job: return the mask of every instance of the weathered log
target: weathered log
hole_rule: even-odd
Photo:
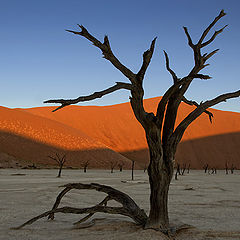
[[[80,183],[72,183],[63,186],[64,190],[61,191],[57,197],[52,210],[43,213],[31,219],[19,226],[13,229],[18,229],[22,228],[27,225],[31,224],[38,220],[42,218],[47,217],[52,220],[54,219],[54,213],[59,213],[90,214],[74,224],[82,223],[98,212],[105,213],[114,214],[118,214],[130,217],[132,219],[138,224],[144,226],[147,220],[147,216],[144,210],[139,208],[139,207],[131,197],[124,193],[109,186],[97,184],[97,183],[86,184]],[[66,206],[59,208],[58,207],[64,195],[72,189],[80,189],[78,190],[85,189],[94,190],[106,193],[107,197],[103,201],[96,205],[92,207],[84,208],[75,208]],[[122,205],[122,207],[111,207],[106,205],[109,200],[114,200]]]

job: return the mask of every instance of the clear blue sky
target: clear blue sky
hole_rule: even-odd
[[[1,31],[0,44],[0,105],[8,107],[28,107],[43,106],[43,100],[58,98],[73,98],[91,93],[111,86],[117,81],[127,81],[109,62],[102,58],[100,50],[93,46],[85,39],[64,31],[66,29],[73,29],[78,30],[77,24],[82,24],[95,36],[101,40],[106,33],[109,37],[114,54],[134,72],[138,71],[142,61],[142,54],[149,46],[152,39],[158,36],[155,52],[144,81],[145,93],[145,98],[161,96],[172,83],[171,78],[166,70],[163,55],[163,49],[168,52],[171,65],[179,77],[183,77],[191,68],[193,64],[193,54],[187,43],[182,26],[187,26],[193,40],[197,40],[204,29],[219,13],[222,8],[228,14],[220,20],[215,29],[219,29],[226,24],[230,26],[205,50],[208,51],[220,48],[219,52],[209,61],[210,66],[203,72],[212,76],[212,81],[195,80],[187,94],[188,98],[198,101],[210,99],[222,93],[240,89],[239,69],[240,43],[239,19],[240,1],[236,0],[204,0],[200,1],[186,0],[123,0],[119,1],[109,0],[43,0],[39,1],[29,0],[1,0],[0,11],[0,27]],[[129,92],[123,90],[85,104],[104,105],[110,105],[128,101]],[[240,98],[215,106],[219,109],[240,112]]]

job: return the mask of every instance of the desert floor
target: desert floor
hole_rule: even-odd
[[[147,173],[140,171],[135,171],[135,180],[130,182],[131,174],[130,170],[121,172],[117,171],[111,174],[109,170],[89,170],[86,174],[81,170],[63,170],[62,174],[62,178],[56,178],[57,170],[32,170],[0,169],[0,240],[77,240],[81,239],[90,240],[95,239],[99,240],[104,239],[130,239],[134,240],[151,239],[169,239],[161,233],[153,230],[144,230],[137,226],[129,219],[125,217],[116,215],[97,214],[92,217],[96,219],[96,224],[90,228],[74,229],[72,224],[83,216],[77,215],[65,214],[57,213],[54,221],[50,221],[42,219],[20,230],[12,230],[11,227],[15,227],[35,216],[43,212],[51,209],[57,195],[62,189],[57,187],[66,183],[77,182],[88,183],[95,182],[112,186],[128,194],[143,208],[148,212],[149,206],[149,189]],[[239,170],[232,174],[225,175],[225,171],[220,171],[216,174],[206,174],[202,171],[193,170],[183,176],[179,176],[179,180],[172,180],[169,196],[169,204],[170,218],[171,222],[180,222],[192,225],[193,228],[180,232],[174,239],[194,240],[207,239],[228,239],[235,240],[240,239],[240,174]],[[91,190],[74,191],[70,192],[63,198],[62,205],[84,207],[91,206],[101,201],[105,195],[101,193]]]

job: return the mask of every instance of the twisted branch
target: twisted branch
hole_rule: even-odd
[[[75,99],[57,99],[44,101],[44,103],[58,103],[62,104],[51,112],[54,112],[60,109],[69,105],[75,104],[80,102],[89,101],[98,98],[100,98],[105,95],[109,94],[118,90],[123,89],[131,90],[132,88],[132,84],[120,82],[115,82],[117,83],[113,86],[104,90],[98,92],[94,92],[93,94],[86,96],[81,96]]]
[[[221,102],[223,102],[227,100],[232,98],[236,98],[240,96],[240,90],[237,91],[220,95],[217,97],[211,100],[205,101],[204,103],[200,103],[196,109],[194,110],[189,114],[188,114],[184,120],[182,120],[175,130],[171,137],[172,141],[171,143],[174,148],[176,148],[177,145],[180,141],[185,131],[190,124],[204,112],[209,108]]]
[[[154,51],[155,43],[157,38],[155,37],[152,42],[150,48],[148,50],[144,52],[143,57],[143,62],[141,67],[138,73],[137,72],[137,77],[140,81],[141,82],[142,82],[146,71],[149,65]]]
[[[135,78],[135,74],[129,69],[125,66],[116,58],[111,49],[108,37],[106,35],[104,38],[104,43],[102,43],[97,39],[90,34],[87,30],[87,29],[83,27],[84,26],[78,24],[81,30],[80,32],[69,30],[65,30],[67,31],[74,34],[82,36],[86,38],[93,43],[93,45],[97,47],[102,51],[103,57],[110,61],[116,68],[120,71],[131,81]]]
[[[198,45],[201,45],[202,48],[204,44],[205,47],[207,45],[206,42],[202,44],[203,40],[204,40],[208,33],[212,28],[222,17],[226,15],[227,14],[223,11],[225,10],[221,10],[219,14],[213,21],[204,31],[198,42]],[[216,34],[216,31],[213,36],[218,34],[223,31],[223,30],[227,25],[218,31],[220,31],[220,32]],[[212,40],[211,42],[215,39],[216,35]],[[210,43],[209,41],[208,45]]]
[[[49,219],[54,219],[54,213],[67,213],[80,214],[84,214],[88,213],[88,216],[84,217],[79,221],[74,224],[82,223],[88,219],[94,214],[98,212],[113,214],[118,214],[130,217],[138,224],[144,226],[147,220],[147,216],[144,210],[140,209],[133,199],[126,194],[109,186],[97,184],[97,183],[86,184],[78,183],[73,183],[64,185],[65,189],[58,195],[55,203],[52,209],[41,214],[31,219],[19,226],[13,229],[19,229],[27,225],[29,225],[36,221],[40,219],[48,216]],[[86,208],[75,208],[66,206],[58,209],[58,207],[64,195],[72,189],[92,189],[97,191],[106,193],[108,196],[104,198],[104,200],[98,204],[92,207]],[[110,207],[106,206],[109,200],[114,200],[120,203],[123,207]]]
[[[201,106],[195,101],[189,100],[184,97],[183,97],[182,101],[187,104],[191,106],[193,106],[193,105],[197,107]],[[209,111],[205,110],[204,112],[208,115],[210,122],[211,124],[212,122],[213,114]]]
[[[168,55],[165,50],[164,52],[166,64],[166,68],[172,76],[173,80],[174,84],[175,83],[179,80],[174,71],[170,68],[169,64],[169,60]]]

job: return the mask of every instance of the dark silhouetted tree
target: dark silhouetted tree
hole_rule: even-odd
[[[84,161],[82,165],[84,172],[85,174],[87,171],[87,169],[89,165],[89,160],[85,160],[87,161]]]
[[[207,173],[209,165],[207,164],[206,163],[203,167],[205,173]]]
[[[135,160],[131,160],[132,162],[131,166],[131,170],[132,182],[134,179],[134,172]]]
[[[61,174],[64,163],[65,165],[66,159],[66,154],[65,154],[62,156],[59,155],[61,154],[55,153],[55,156],[48,156],[49,158],[53,160],[58,164],[59,168],[58,176],[56,177],[61,177]]]
[[[228,173],[228,162],[226,160],[225,167],[225,171],[227,175]]]
[[[113,173],[115,166],[116,168],[117,162],[115,161],[110,161],[110,165],[111,173]]]
[[[231,169],[231,174],[233,174],[235,169],[234,165],[232,163],[231,167],[230,171]]]
[[[195,79],[206,80],[211,78],[209,75],[198,73],[209,65],[207,62],[219,49],[208,52],[201,53],[203,48],[210,45],[226,26],[214,32],[210,38],[206,39],[207,35],[214,26],[226,13],[222,10],[209,26],[205,29],[196,43],[194,44],[187,28],[183,28],[187,38],[188,44],[193,51],[194,59],[194,64],[186,76],[179,78],[171,68],[168,55],[164,50],[167,71],[171,74],[173,80],[173,84],[164,94],[158,104],[156,113],[146,111],[143,102],[144,93],[143,84],[144,77],[151,60],[155,46],[156,38],[152,41],[149,49],[143,53],[143,60],[139,71],[135,73],[125,66],[120,61],[114,54],[111,48],[109,40],[107,36],[104,37],[104,41],[102,42],[89,33],[85,27],[79,25],[80,31],[66,30],[69,32],[87,39],[95,46],[101,50],[103,57],[107,60],[129,80],[129,83],[123,82],[116,82],[116,84],[106,89],[87,96],[81,96],[75,99],[58,99],[45,101],[45,103],[55,103],[62,104],[53,111],[56,111],[72,104],[92,100],[122,89],[130,91],[130,102],[134,115],[144,129],[149,150],[150,161],[148,166],[148,170],[150,189],[150,212],[148,216],[141,210],[137,206],[130,197],[123,193],[112,188],[108,191],[109,187],[105,186],[80,184],[76,185],[66,185],[65,192],[72,188],[86,188],[100,190],[107,192],[109,198],[120,202],[124,206],[121,208],[111,208],[97,204],[93,210],[88,208],[75,210],[71,208],[57,208],[58,204],[54,205],[52,211],[44,213],[41,217],[51,215],[57,212],[91,213],[100,212],[116,213],[126,215],[132,218],[139,224],[147,228],[157,229],[168,234],[170,230],[168,212],[168,193],[171,180],[173,175],[175,154],[179,143],[188,126],[202,114],[205,113],[212,123],[213,114],[207,109],[219,103],[231,98],[235,98],[240,96],[240,90],[220,95],[210,100],[204,101],[198,104],[197,102],[188,100],[184,95],[189,88],[191,84]],[[195,107],[180,123],[176,124],[176,119],[181,101]],[[105,205],[107,200],[103,200]]]
[[[121,163],[118,163],[119,171],[122,172],[123,170],[124,163],[123,162],[119,162]]]

